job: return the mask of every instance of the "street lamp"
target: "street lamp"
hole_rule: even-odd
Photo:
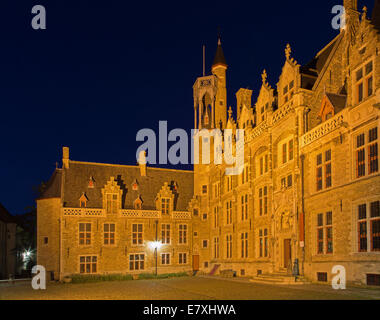
[[[163,244],[159,241],[152,241],[154,242],[150,242],[150,246],[153,250],[154,248],[155,256],[155,274],[157,277],[157,270],[158,254],[158,250],[161,246]]]

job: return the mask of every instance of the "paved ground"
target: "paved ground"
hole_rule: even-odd
[[[111,282],[90,283],[86,284],[68,284],[48,283],[45,291],[31,289],[30,283],[0,284],[0,300],[19,299],[53,299],[57,300],[76,299],[96,299],[157,300],[301,300],[312,300],[331,299],[335,300],[358,299],[380,299],[380,290],[352,288],[336,291],[329,286],[321,285],[305,285],[289,286],[267,285],[250,283],[246,280],[242,280],[199,277],[192,278],[182,278],[155,280],[146,280]]]

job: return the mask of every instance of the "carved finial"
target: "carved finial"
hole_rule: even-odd
[[[365,5],[362,10],[363,11],[362,15],[362,19],[366,19],[367,15],[368,9]]]
[[[232,109],[230,105],[228,112],[229,116],[229,119],[232,119]]]
[[[285,55],[287,60],[291,59],[290,58],[291,52],[292,52],[289,42],[286,46],[285,51]]]
[[[262,73],[262,80],[263,84],[266,84],[267,77],[267,73],[265,69],[264,69]]]

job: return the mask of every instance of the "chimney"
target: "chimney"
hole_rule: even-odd
[[[138,161],[140,169],[140,175],[142,176],[146,176],[146,153],[145,151],[141,151],[139,154],[139,159]]]
[[[63,147],[63,156],[62,160],[63,168],[69,168],[69,147]]]

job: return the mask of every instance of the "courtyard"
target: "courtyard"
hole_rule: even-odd
[[[4,283],[0,285],[0,300],[368,300],[380,300],[380,289],[364,288],[348,288],[344,290],[333,290],[331,286],[314,284],[304,285],[272,285],[251,283],[246,279],[227,279],[215,277],[185,277],[170,279],[148,280],[118,281],[76,284],[47,283],[47,290],[33,290],[29,281],[12,284]]]

